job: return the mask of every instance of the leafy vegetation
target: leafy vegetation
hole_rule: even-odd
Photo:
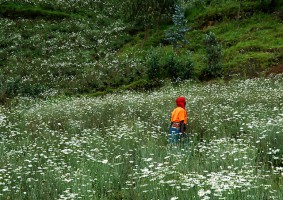
[[[282,2],[277,0],[267,1],[244,0],[240,1],[223,0],[203,1],[175,1],[171,0],[159,2],[145,1],[103,1],[40,1],[30,0],[22,1],[14,0],[10,1],[0,0],[0,16],[1,34],[0,38],[1,94],[1,101],[7,97],[13,97],[18,95],[39,96],[45,92],[52,90],[57,93],[74,94],[94,93],[100,91],[111,90],[141,80],[156,81],[147,79],[154,75],[160,83],[165,82],[161,79],[181,80],[190,78],[202,79],[206,73],[207,63],[204,40],[206,33],[213,32],[217,41],[222,48],[221,74],[215,75],[227,78],[237,75],[248,77],[259,76],[282,64]],[[165,54],[159,53],[160,68],[167,67],[161,75],[151,74],[149,55],[153,48]],[[190,41],[182,44],[174,56],[171,52],[171,48],[181,41]],[[176,40],[175,42],[166,40],[169,32]],[[155,84],[148,83],[145,89]],[[176,72],[188,69],[184,73]]]
[[[156,48],[151,50],[148,55],[147,60],[147,64],[148,72],[147,70],[148,80],[149,80],[155,83],[157,83],[165,79],[170,79],[170,80],[175,82],[177,81],[181,81],[189,78],[193,78],[193,63],[191,59],[191,55],[187,52],[181,54],[176,52],[172,49],[169,49],[165,52],[163,48]]]

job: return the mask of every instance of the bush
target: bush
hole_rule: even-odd
[[[147,73],[148,79],[152,81],[156,81],[161,78],[161,73],[162,69],[160,63],[160,52],[157,51],[159,50],[151,49],[146,59],[147,61],[147,69],[148,67]]]
[[[158,48],[160,49],[151,50],[147,58],[147,65],[148,69],[147,74],[149,80],[153,82],[159,82],[160,80],[167,79],[167,78],[173,81],[179,81],[188,79],[193,77],[193,63],[191,59],[191,55],[188,53],[178,54],[172,50],[165,52],[164,53],[164,49]]]
[[[19,78],[16,78],[6,81],[6,97],[8,98],[12,98],[19,95],[24,96],[32,97],[36,97],[38,96],[49,89],[47,86],[41,83],[22,82]],[[0,89],[2,88],[1,81],[0,83]]]
[[[177,61],[177,65],[178,73],[177,72],[178,77],[182,80],[184,80],[188,79],[193,78],[194,74],[193,75],[194,69],[194,65],[192,60],[192,56],[189,52],[183,53],[185,54],[180,55]]]

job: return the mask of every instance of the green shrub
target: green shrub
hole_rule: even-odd
[[[161,80],[168,79],[172,80],[173,81],[178,81],[192,78],[193,76],[193,63],[191,59],[191,55],[188,53],[181,53],[177,54],[173,49],[165,51],[165,49],[159,48],[157,49],[151,50],[147,58],[147,65],[148,69],[147,74],[149,80],[153,82],[157,82]]]
[[[165,70],[164,75],[165,73],[165,78],[169,78],[171,80],[175,82],[178,81],[186,80],[187,79],[192,78],[193,65],[190,55],[187,53],[181,54],[179,55],[172,51],[170,51],[165,58],[165,61],[162,68]]]
[[[38,96],[42,93],[48,89],[46,86],[41,83],[20,83],[18,87],[18,91],[17,93],[21,94],[23,96],[37,97]]]
[[[206,50],[206,60],[207,64],[205,70],[204,69],[204,74],[205,78],[213,78],[221,76],[222,72],[221,73],[222,67],[221,62],[222,54],[222,50],[220,45],[216,39],[214,33],[210,32],[209,33],[205,35],[204,41]]]
[[[194,64],[192,60],[192,56],[190,52],[187,52],[180,55],[179,56],[177,62],[178,73],[177,74],[179,79],[184,80],[188,79],[193,78],[194,74]]]
[[[162,70],[160,63],[160,52],[157,51],[159,50],[151,49],[146,59],[147,61],[147,66],[148,70],[147,71],[147,75],[148,79],[152,81],[156,81],[160,79],[161,78]]]
[[[37,97],[42,93],[48,90],[48,87],[42,83],[39,83],[23,82],[18,78],[13,78],[15,79],[8,80],[6,83],[6,97],[11,98],[12,98],[18,95],[32,97]],[[2,88],[1,81],[0,83],[0,89]]]

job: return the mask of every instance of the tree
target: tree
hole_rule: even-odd
[[[14,37],[13,38],[14,34],[10,34],[15,32],[14,27],[15,24],[11,23],[7,23],[6,25],[1,27],[0,32],[0,48],[1,46],[0,53],[0,104],[4,104],[6,102],[8,94],[7,93],[12,90],[11,82],[15,82],[13,81],[18,77],[19,77],[20,72],[25,69],[23,69],[18,67],[12,64],[11,60],[18,60],[19,58],[16,53],[20,48],[17,44],[19,40]]]
[[[185,17],[183,9],[180,6],[176,5],[175,8],[175,12],[172,17],[172,20],[174,24],[165,34],[166,40],[168,40],[173,46],[174,50],[184,46],[184,45],[188,44],[188,40],[185,37],[186,32],[187,32],[191,29],[187,27],[187,21]]]
[[[215,34],[211,32],[209,32],[209,33],[205,35],[204,41],[206,50],[206,57],[207,65],[205,69],[205,75],[209,77],[219,77],[221,74],[221,61],[222,53],[221,46],[216,39]]]

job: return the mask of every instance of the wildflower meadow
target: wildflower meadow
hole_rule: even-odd
[[[54,97],[46,95],[46,99],[15,98],[11,107],[0,107],[0,199],[56,199],[60,200],[75,199],[236,199],[283,199],[282,182],[283,166],[282,162],[283,120],[283,76],[276,76],[268,79],[262,78],[205,84],[191,81],[182,82],[178,85],[169,83],[159,90],[148,92],[119,92],[99,97]],[[175,106],[175,98],[183,94],[187,99],[187,106],[189,121],[189,145],[168,145],[168,131],[171,112]]]

